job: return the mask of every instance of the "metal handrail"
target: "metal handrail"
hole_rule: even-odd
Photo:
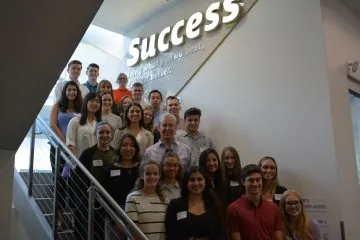
[[[135,231],[138,237],[142,240],[148,240],[144,234],[138,227],[127,215],[116,202],[102,186],[79,160],[53,131],[43,119],[42,117],[38,116],[36,119],[36,126],[41,129],[43,134],[50,140],[54,140],[55,143],[62,148],[62,149],[70,158],[66,157],[65,161],[70,160],[70,164],[71,166],[75,165],[80,168],[80,169],[90,181],[93,186],[100,192],[102,196],[107,202],[110,207],[112,207],[116,214],[120,215],[120,217],[124,220],[128,227]]]

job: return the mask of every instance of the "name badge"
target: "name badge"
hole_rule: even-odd
[[[179,222],[179,220],[187,218],[187,211],[181,211],[183,212],[178,212],[177,215],[177,219]]]
[[[103,166],[103,161],[101,160],[93,160],[93,166],[96,167]]]
[[[119,169],[117,170],[112,170],[110,171],[110,175],[111,177],[120,176],[121,174],[121,170]]]
[[[274,198],[275,200],[280,201],[282,196],[282,194],[275,194]]]
[[[230,181],[230,185],[231,187],[235,187],[241,185],[236,181]]]

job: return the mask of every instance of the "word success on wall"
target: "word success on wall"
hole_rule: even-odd
[[[199,12],[194,13],[188,20],[180,20],[172,27],[166,27],[158,34],[154,34],[149,37],[143,39],[139,37],[132,40],[129,46],[129,54],[132,58],[127,59],[127,66],[131,67],[137,64],[141,59],[142,61],[155,56],[160,52],[165,52],[171,49],[171,46],[177,46],[185,43],[185,38],[194,39],[200,37],[203,31],[208,32],[216,30],[222,24],[229,24],[235,22],[240,18],[242,11],[242,4],[237,0],[224,0],[223,3],[219,2],[212,3],[208,8],[205,13]]]

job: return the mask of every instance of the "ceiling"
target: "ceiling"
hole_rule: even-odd
[[[360,18],[360,0],[342,0],[356,15]]]
[[[176,2],[181,1],[181,0],[115,0],[104,0],[104,1],[93,21],[92,24],[105,29],[125,35],[128,35],[147,21],[155,14],[159,14],[167,8]]]

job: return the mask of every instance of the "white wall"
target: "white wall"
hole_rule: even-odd
[[[11,213],[11,229],[10,240],[30,240],[30,239],[23,225],[18,212],[16,208],[13,205]]]
[[[218,150],[227,145],[233,145],[239,150],[242,164],[257,163],[264,155],[272,155],[277,159],[280,170],[280,181],[286,187],[299,189],[306,197],[326,197],[329,202],[329,231],[333,240],[340,239],[339,222],[341,218],[339,204],[339,189],[336,158],[334,144],[331,109],[329,95],[329,86],[327,78],[324,43],[322,28],[320,0],[308,0],[304,1],[294,0],[259,0],[255,6],[223,43],[196,75],[181,94],[183,98],[183,110],[195,105],[203,110],[202,127],[214,140]]]
[[[342,218],[345,222],[345,227],[347,235],[347,239],[358,239],[360,233],[357,216],[359,216],[360,212],[358,206],[360,193],[354,150],[353,129],[351,123],[351,115],[349,103],[348,89],[350,88],[359,93],[360,88],[359,84],[347,80],[346,72],[344,67],[347,58],[351,61],[356,60],[360,60],[360,20],[351,13],[342,3],[337,0],[322,0],[322,13],[327,61],[328,79],[331,99],[333,126],[335,145],[336,158],[338,162],[338,169],[340,189],[338,193],[341,198],[341,204]],[[358,73],[354,76],[360,76]]]

